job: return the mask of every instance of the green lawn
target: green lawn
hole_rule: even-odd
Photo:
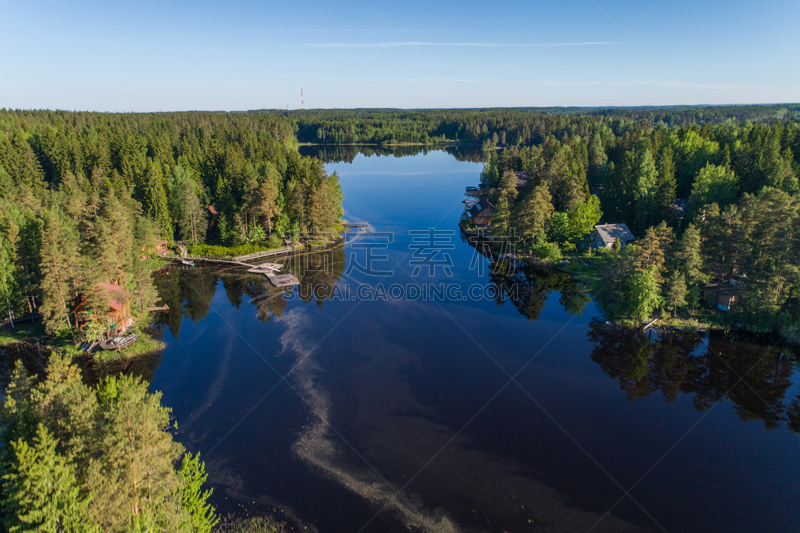
[[[578,280],[592,284],[600,281],[602,273],[609,265],[613,259],[613,255],[609,253],[591,253],[583,251],[579,251],[564,254],[564,259],[568,260],[572,263],[560,269],[571,274]]]

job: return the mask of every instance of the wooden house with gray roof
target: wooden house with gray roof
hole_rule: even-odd
[[[611,248],[618,238],[622,247],[636,240],[635,238],[625,223],[619,223],[617,224],[610,224],[596,225],[594,230],[591,235],[591,248]]]

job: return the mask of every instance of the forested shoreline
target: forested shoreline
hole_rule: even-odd
[[[490,147],[497,146],[527,146],[544,142],[549,135],[561,139],[564,135],[573,136],[602,119],[611,129],[631,123],[642,125],[688,126],[693,125],[741,124],[746,121],[791,120],[800,115],[800,106],[793,104],[781,105],[711,106],[638,107],[624,108],[512,108],[411,110],[389,109],[365,109],[299,110],[295,111],[263,110],[256,112],[263,115],[285,117],[292,122],[299,142],[336,145],[347,144],[394,144],[411,143],[428,145],[452,143]]]
[[[342,194],[336,174],[328,176],[319,160],[298,155],[290,121],[256,114],[200,113],[115,114],[0,110],[0,296],[10,338],[14,339],[14,315],[42,316],[45,335],[36,338],[51,346],[33,369],[18,363],[7,384],[0,420],[3,526],[9,531],[211,531],[217,520],[201,486],[206,480],[203,463],[171,438],[170,411],[140,378],[111,376],[87,385],[72,359],[76,342],[132,331],[142,335],[149,323],[148,310],[159,298],[151,274],[169,248],[252,246],[266,248],[282,245],[286,237],[331,235],[340,219]]]
[[[696,125],[671,127],[647,122],[610,122],[601,117],[570,134],[548,136],[541,144],[490,151],[482,177],[482,195],[490,199],[496,208],[492,224],[494,232],[503,235],[514,229],[522,247],[553,263],[559,260],[564,252],[583,249],[596,223],[626,224],[638,239],[632,246],[603,250],[595,261],[605,267],[595,288],[598,300],[610,316],[647,319],[657,308],[673,315],[679,310],[717,307],[707,300],[721,291],[737,301],[724,320],[764,331],[794,332],[800,319],[796,294],[800,264],[800,164],[800,124],[794,120]],[[526,172],[525,186],[520,190],[512,171]]]
[[[139,332],[158,296],[151,274],[164,247],[273,247],[298,236],[318,237],[334,233],[342,215],[342,190],[335,174],[327,175],[320,159],[298,154],[297,142],[458,143],[478,147],[487,163],[481,176],[482,195],[496,206],[492,227],[497,236],[516,234],[521,249],[554,263],[569,253],[602,265],[594,296],[609,316],[645,318],[661,308],[666,314],[706,306],[703,289],[709,281],[737,289],[743,302],[729,316],[765,330],[794,331],[800,319],[797,298],[800,264],[800,127],[797,106],[744,106],[740,107],[567,110],[380,110],[220,113],[201,112],[122,114],[0,110],[0,304],[7,316],[41,313],[50,343],[70,344],[106,333],[110,306]],[[7,386],[0,423],[3,525],[10,531],[29,531],[39,527],[69,531],[210,531],[217,521],[201,487],[205,479],[203,464],[171,439],[169,409],[139,380],[122,376],[87,384],[69,356],[57,348],[44,369],[17,368]],[[601,251],[584,251],[588,235],[598,222],[626,223],[638,238],[633,245]],[[475,154],[453,150],[454,156],[475,159]],[[527,180],[521,188],[514,172],[524,172]],[[335,157],[352,158],[348,150],[338,150]]]
[[[153,305],[155,297],[146,259],[154,256],[159,241],[172,245],[177,239],[192,247],[204,244],[279,246],[286,236],[331,234],[341,215],[342,192],[335,175],[327,176],[320,161],[297,154],[291,126],[285,119],[249,114],[198,113],[136,114],[0,111],[0,266],[3,270],[2,299],[10,312],[42,312],[49,333],[71,331],[69,301],[80,293],[87,296],[87,313],[106,306],[108,282],[121,288],[124,302],[133,302],[133,311]]]

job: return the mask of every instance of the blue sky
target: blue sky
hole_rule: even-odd
[[[561,2],[483,2],[435,0],[381,1],[223,2],[219,0],[157,1],[150,0],[86,1],[0,1],[4,49],[0,57],[0,107],[112,111],[237,110],[268,108],[299,109],[301,86],[306,108],[394,107],[403,108],[525,106],[600,106],[800,102],[800,1],[660,1],[569,0]]]

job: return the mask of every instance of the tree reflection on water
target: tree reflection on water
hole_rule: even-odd
[[[239,311],[246,298],[256,307],[258,318],[266,323],[272,317],[281,317],[286,307],[288,292],[295,291],[299,299],[307,303],[314,300],[319,307],[333,295],[333,288],[344,271],[346,257],[343,246],[337,246],[321,253],[291,256],[285,260],[281,273],[293,273],[300,281],[300,285],[293,288],[275,288],[263,274],[249,273],[240,267],[226,268],[199,266],[186,269],[182,267],[173,267],[154,277],[160,297],[159,305],[168,304],[169,311],[154,313],[151,331],[160,336],[168,329],[173,337],[178,338],[182,319],[188,318],[195,322],[202,320],[208,313],[217,288],[217,281],[221,284],[231,305]]]
[[[593,344],[592,358],[611,378],[619,380],[620,387],[631,401],[649,397],[659,390],[667,402],[675,401],[681,393],[692,395],[693,404],[697,410],[703,412],[717,402],[727,398],[733,402],[735,411],[742,421],[762,421],[767,429],[776,429],[784,424],[795,433],[800,429],[800,396],[787,403],[787,392],[794,376],[796,355],[791,347],[780,345],[773,346],[738,333],[726,335],[713,331],[706,336],[669,331],[658,333],[644,333],[638,329],[627,328],[596,319],[590,325],[588,337]]]

